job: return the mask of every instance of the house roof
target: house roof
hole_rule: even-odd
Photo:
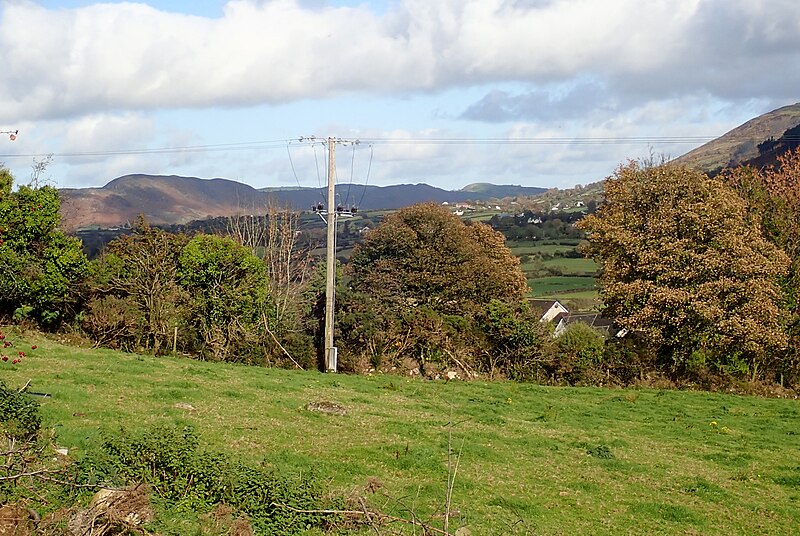
[[[553,306],[557,304],[566,309],[558,300],[548,299],[532,299],[528,299],[528,303],[532,310],[539,313],[543,314],[550,310]]]

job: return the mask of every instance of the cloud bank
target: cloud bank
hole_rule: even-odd
[[[727,99],[792,99],[800,82],[800,4],[793,0],[757,2],[750,0],[471,0],[404,0],[379,13],[367,7],[334,7],[320,2],[235,0],[226,4],[221,18],[210,18],[160,11],[143,3],[98,4],[76,9],[47,9],[29,1],[4,1],[0,18],[0,121],[65,118],[106,111],[248,106],[348,94],[394,94],[442,91],[459,87],[515,83],[523,88],[517,93],[488,88],[485,97],[465,111],[464,117],[482,121],[501,121],[541,117],[543,108],[571,114],[598,107],[617,108],[620,102],[639,103],[690,94]]]

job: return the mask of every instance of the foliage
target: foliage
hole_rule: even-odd
[[[722,179],[732,186],[747,203],[751,216],[760,220],[766,238],[784,251],[791,260],[788,276],[784,281],[785,302],[790,316],[789,324],[791,341],[787,357],[782,364],[781,371],[796,382],[800,373],[800,148],[778,157],[778,165],[761,170],[745,167],[728,170],[722,174]]]
[[[697,172],[670,164],[651,166],[632,163],[621,167],[606,182],[606,202],[595,215],[587,216],[578,226],[589,234],[587,251],[603,266],[599,281],[606,314],[628,330],[642,332],[658,350],[662,364],[678,375],[685,372],[687,359],[696,350],[706,351],[717,369],[744,367],[754,377],[759,369],[774,367],[773,356],[788,344],[779,307],[782,298],[778,280],[786,274],[788,259],[784,253],[761,236],[760,225],[748,215],[745,204],[730,188]]]
[[[493,299],[514,301],[522,298],[527,291],[524,277],[519,268],[519,260],[506,248],[503,235],[480,223],[465,223],[446,209],[432,204],[409,206],[387,217],[378,228],[368,233],[363,243],[356,247],[348,266],[354,288],[380,298],[384,302],[403,307],[423,305],[443,314],[465,314],[480,309]]]
[[[548,364],[549,371],[552,376],[560,381],[565,381],[572,384],[584,381],[584,373],[597,371],[602,368],[602,364],[605,345],[605,338],[600,332],[583,322],[574,322],[567,325],[564,331],[558,335],[555,342],[553,354]]]
[[[0,379],[0,423],[4,429],[4,433],[11,437],[26,440],[37,434],[41,426],[41,417],[39,413],[39,404],[28,396],[24,390],[20,391],[10,388]]]
[[[158,353],[166,352],[172,339],[174,327],[183,326],[185,294],[177,282],[177,260],[188,239],[183,235],[169,233],[149,225],[141,216],[132,234],[120,236],[108,244],[103,255],[92,263],[92,276],[89,282],[89,297],[82,324],[85,331],[102,345],[132,350],[140,348]]]
[[[198,434],[190,427],[159,426],[137,434],[121,430],[113,434],[106,434],[98,452],[94,452],[80,461],[78,474],[86,483],[111,482],[119,484],[147,482],[156,494],[176,509],[187,508],[196,511],[210,511],[214,505],[225,504],[248,516],[259,534],[290,534],[315,526],[324,526],[333,517],[320,514],[301,513],[284,507],[289,506],[296,509],[319,509],[323,489],[313,472],[307,471],[296,477],[287,477],[261,465],[249,465],[232,459],[225,454],[209,452],[201,448]]]
[[[314,273],[311,262],[310,247],[301,245],[299,228],[300,216],[296,211],[267,202],[264,215],[247,215],[239,214],[225,219],[224,236],[228,236],[247,248],[266,265],[269,286],[265,307],[267,311],[267,325],[274,340],[288,352],[294,362],[288,363],[283,352],[275,344],[271,345],[274,362],[293,366],[295,361],[305,367],[314,367],[317,358],[312,334],[314,325],[308,327],[309,315],[309,306],[316,301],[311,295],[311,280]]]
[[[37,187],[23,185],[16,191],[12,191],[13,178],[7,169],[0,168],[0,315],[10,316],[15,315],[18,320],[32,319],[47,327],[55,327],[60,323],[71,318],[79,306],[79,284],[86,274],[88,262],[77,239],[68,236],[59,228],[60,216],[60,202],[57,190],[51,186]]]
[[[229,238],[201,234],[192,238],[182,251],[178,260],[178,282],[189,296],[188,307],[188,322],[201,336],[204,354],[218,360],[254,361],[261,352],[253,346],[259,344],[266,316],[265,306],[268,294],[268,280],[266,265],[248,249]]]
[[[482,368],[493,376],[496,371],[502,372],[511,378],[521,380],[532,380],[536,378],[548,351],[551,334],[549,325],[539,321],[536,314],[528,308],[524,302],[510,304],[497,300],[491,300],[479,324],[485,340],[484,344],[480,344]]]
[[[345,316],[340,320],[343,348],[366,355],[373,366],[395,366],[409,358],[423,375],[436,376],[442,368],[453,367],[505,373],[520,376],[532,350],[518,333],[507,334],[495,321],[490,305],[514,307],[527,292],[527,285],[516,258],[505,245],[503,236],[482,223],[464,222],[444,208],[430,204],[408,207],[388,216],[378,228],[369,232],[363,243],[356,247],[347,268],[352,290],[336,298]],[[484,354],[497,348],[503,355],[487,358]],[[497,328],[489,335],[482,331],[491,326]],[[509,370],[513,362],[516,372]]]

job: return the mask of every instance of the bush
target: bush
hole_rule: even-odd
[[[540,322],[524,302],[517,304],[511,304],[493,299],[488,305],[479,325],[484,339],[483,343],[480,363],[484,371],[493,375],[497,373],[503,374],[512,379],[531,381],[539,379],[541,369],[546,357],[550,340],[549,326]]]
[[[29,440],[37,434],[41,426],[41,417],[39,413],[39,405],[37,401],[33,400],[22,391],[18,391],[7,387],[5,383],[0,380],[0,422],[5,430],[5,434],[14,439]]]
[[[311,527],[323,527],[333,520],[332,516],[297,512],[281,505],[307,510],[320,508],[323,489],[313,472],[304,472],[298,477],[288,477],[264,466],[253,466],[229,459],[226,455],[202,450],[198,437],[192,428],[157,427],[135,436],[124,431],[105,437],[99,453],[90,454],[79,462],[81,479],[86,483],[102,482],[123,485],[136,482],[146,482],[158,496],[165,500],[168,508],[210,511],[215,505],[226,504],[249,517],[259,534],[292,534]]]
[[[592,369],[598,369],[602,363],[605,343],[605,337],[597,330],[582,322],[575,322],[568,325],[564,331],[556,338],[554,353],[549,365],[551,375],[556,379],[565,381],[569,383],[576,383],[582,381],[585,374]]]

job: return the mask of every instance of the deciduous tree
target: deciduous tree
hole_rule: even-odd
[[[621,167],[605,183],[606,200],[596,214],[587,217],[578,224],[588,234],[588,251],[601,265],[600,289],[606,313],[624,327],[645,334],[657,347],[663,363],[668,363],[674,372],[684,372],[691,361],[755,374],[763,365],[773,365],[772,360],[787,343],[780,306],[782,295],[778,280],[786,275],[789,262],[786,254],[762,236],[760,222],[751,217],[743,200],[721,181],[710,179],[699,172],[669,164],[652,166],[630,163]]]
[[[178,276],[180,285],[189,293],[189,320],[201,336],[207,356],[222,360],[253,361],[253,356],[265,353],[255,348],[262,340],[260,335],[263,331],[260,326],[265,320],[268,286],[267,269],[264,263],[247,248],[228,238],[200,234],[191,239],[180,254]]]
[[[800,371],[800,148],[778,157],[777,165],[760,170],[750,167],[741,167],[727,170],[721,175],[722,179],[732,186],[747,203],[750,216],[761,222],[764,233],[767,239],[782,249],[791,259],[789,274],[783,283],[785,293],[787,313],[790,317],[790,341],[789,350],[781,368],[781,373],[786,373],[796,381]]]
[[[74,314],[79,300],[78,284],[86,275],[88,263],[78,239],[66,235],[60,228],[60,202],[57,190],[51,186],[35,187],[23,185],[16,191],[12,191],[13,177],[8,170],[0,167],[0,315],[13,315],[19,318],[31,318],[46,326],[52,327]]]
[[[520,300],[528,290],[525,278],[520,269],[519,261],[507,248],[502,234],[481,223],[464,222],[444,208],[431,204],[424,204],[407,207],[391,215],[376,229],[368,233],[363,243],[355,248],[349,264],[349,271],[355,288],[396,304],[423,305],[441,313],[462,314],[484,306],[493,299],[511,301]]]

